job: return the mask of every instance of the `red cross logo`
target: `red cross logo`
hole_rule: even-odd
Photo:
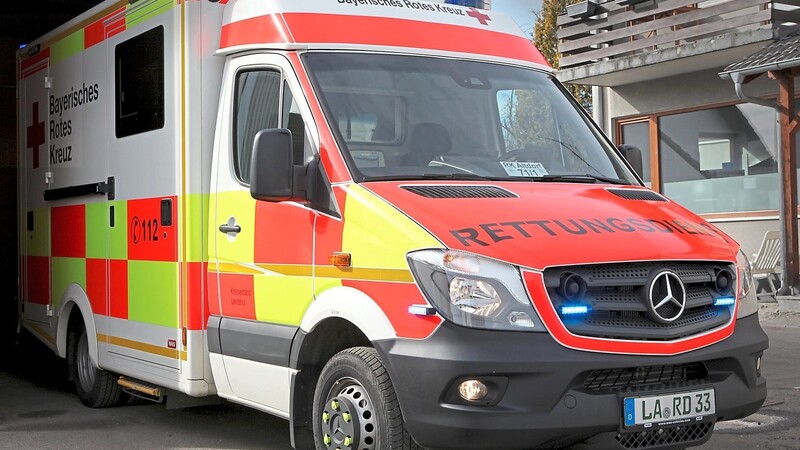
[[[492,20],[491,19],[488,15],[482,13],[474,8],[470,8],[467,13],[468,16],[475,18],[483,25],[488,25],[488,21]]]
[[[33,102],[33,123],[26,128],[27,134],[27,148],[31,148],[33,153],[33,169],[37,169],[39,166],[39,147],[45,143],[45,125],[43,121],[39,122],[39,102]]]

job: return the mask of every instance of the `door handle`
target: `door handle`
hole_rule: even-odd
[[[241,227],[237,224],[230,224],[226,223],[219,226],[220,233],[221,232],[228,234],[226,233],[233,233],[237,234],[241,232]]]

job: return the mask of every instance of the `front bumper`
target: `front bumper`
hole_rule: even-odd
[[[569,349],[558,344],[549,334],[488,331],[463,328],[446,322],[427,340],[391,340],[376,343],[394,384],[409,432],[421,446],[435,448],[524,448],[567,445],[590,438],[605,448],[627,448],[616,441],[622,422],[622,397],[631,393],[653,395],[661,393],[694,390],[699,386],[715,388],[716,420],[728,420],[746,416],[758,410],[766,397],[766,379],[757,375],[756,360],[768,346],[768,338],[759,325],[756,314],[737,321],[735,332],[728,338],[711,346],[674,356],[643,356],[597,353]],[[709,375],[689,385],[672,384],[658,387],[592,390],[583,387],[588,374],[595,370],[695,363],[703,362]],[[453,395],[454,384],[462,379],[482,377],[496,382],[498,396],[482,406],[468,405]],[[683,446],[700,443],[710,438],[710,433],[692,441],[683,441]]]

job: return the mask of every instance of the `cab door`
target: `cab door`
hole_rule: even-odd
[[[312,299],[312,234],[316,213],[304,206],[293,202],[272,203],[253,200],[249,190],[251,154],[256,133],[267,128],[289,128],[293,134],[296,164],[313,154],[309,134],[310,113],[289,61],[277,53],[240,56],[228,62],[223,90],[223,109],[218,127],[212,187],[210,232],[212,236],[210,280],[212,293],[217,293],[217,311],[211,311],[221,317],[219,328],[220,350],[232,395],[288,414],[289,371],[288,366],[290,344],[299,327],[302,315]],[[270,379],[269,390],[265,387],[264,379]]]

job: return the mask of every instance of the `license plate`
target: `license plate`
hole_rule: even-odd
[[[625,397],[623,402],[624,410],[624,424],[626,428],[633,427],[651,428],[702,420],[707,417],[715,414],[715,397],[713,388],[697,391],[642,397]]]

